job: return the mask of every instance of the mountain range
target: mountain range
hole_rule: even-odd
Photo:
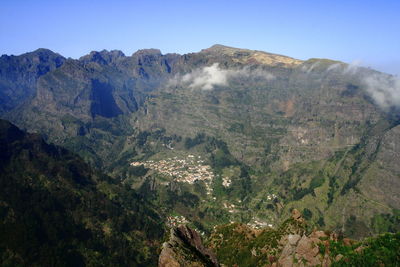
[[[26,141],[11,140],[15,134],[6,135],[4,146],[17,155],[15,165],[42,159],[33,165],[35,181],[52,192],[54,186],[66,183],[50,178],[51,182],[40,181],[40,177],[60,177],[55,170],[46,170],[47,153],[53,153],[60,164],[71,161],[68,157],[79,157],[79,167],[68,168],[66,175],[75,184],[74,177],[90,177],[82,186],[94,194],[106,194],[111,202],[119,198],[117,218],[124,218],[131,207],[123,203],[128,195],[138,199],[134,209],[155,217],[144,221],[170,225],[184,222],[209,237],[215,226],[236,222],[255,227],[277,227],[286,220],[294,209],[300,210],[312,226],[338,232],[357,239],[386,232],[398,232],[400,223],[400,161],[400,82],[396,77],[370,69],[327,59],[301,60],[265,52],[215,45],[197,53],[164,55],[157,49],[140,50],[128,57],[120,51],[95,51],[78,59],[66,58],[47,49],[41,49],[17,56],[3,55],[0,59],[0,117],[33,134],[26,134],[4,122],[2,127],[43,144],[45,152],[25,152],[12,144]],[[89,231],[98,231],[107,220],[92,213]],[[151,237],[141,236],[139,240],[159,240],[162,231]],[[84,213],[79,204],[68,208],[73,213]],[[24,257],[25,253],[10,249],[11,257]],[[102,179],[79,172],[101,172]],[[78,249],[70,248],[85,257],[97,249],[84,253]],[[57,203],[66,202],[55,194]],[[81,218],[70,223],[81,225]],[[72,152],[80,156],[63,156]],[[39,135],[51,145],[44,144]],[[13,177],[11,172],[3,177]]]

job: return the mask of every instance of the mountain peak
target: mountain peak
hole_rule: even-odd
[[[209,52],[226,53],[238,51],[251,51],[253,50],[237,48],[223,45],[219,44],[215,44],[210,47],[202,50],[200,51],[203,52]]]
[[[152,48],[150,49],[141,49],[132,54],[132,56],[139,55],[162,55],[161,50]]]
[[[302,63],[303,61],[289,57],[281,55],[269,53],[262,51],[246,49],[232,47],[219,44],[215,44],[209,48],[201,50],[200,53],[221,55],[231,57],[235,61],[244,64],[257,64],[274,66],[289,67],[294,67]]]
[[[107,50],[103,50],[99,52],[97,51],[92,51],[88,54],[78,59],[86,63],[91,62],[96,62],[103,65],[113,62],[119,59],[120,58],[125,57],[125,55],[122,51],[118,50],[113,50],[109,51]]]
[[[39,48],[35,50],[31,53],[39,54],[40,53],[45,53],[54,54],[56,53],[51,50],[46,48]]]
[[[52,50],[45,48],[39,48],[35,50],[34,51],[23,54],[20,56],[28,56],[39,57],[39,58],[44,60],[44,59],[48,60],[50,58],[56,58],[65,59],[64,57],[57,53],[52,51]]]

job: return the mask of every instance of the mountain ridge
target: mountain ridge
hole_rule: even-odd
[[[389,75],[339,62],[322,59],[314,59],[286,64],[278,59],[269,64],[258,58],[258,53],[267,56],[279,56],[268,53],[217,46],[210,50],[182,55],[174,54],[163,54],[158,50],[140,50],[131,56],[125,56],[117,51],[92,52],[79,60],[67,59],[61,65],[30,81],[29,85],[34,95],[1,115],[20,127],[43,135],[47,141],[63,146],[77,153],[91,165],[101,169],[115,179],[130,186],[157,205],[171,210],[171,216],[183,216],[205,231],[210,231],[214,225],[234,221],[256,225],[277,225],[295,208],[306,212],[315,225],[332,229],[345,229],[346,233],[356,238],[396,228],[399,200],[394,197],[398,183],[398,169],[394,168],[396,160],[385,162],[397,153],[397,138],[398,112]],[[190,162],[190,167],[197,170],[206,169],[198,182],[192,182],[199,174],[187,171],[188,179],[178,178],[175,164],[178,160]],[[154,167],[152,162],[174,169],[171,174]],[[24,77],[26,64],[17,62],[23,70],[16,76]],[[379,180],[385,180],[385,187],[379,188]],[[23,88],[23,82],[13,84],[19,88]],[[343,203],[352,203],[345,210]],[[195,163],[190,156],[197,157]],[[382,223],[385,217],[389,223]]]

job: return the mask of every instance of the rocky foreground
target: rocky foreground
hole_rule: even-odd
[[[170,240],[163,244],[163,248],[159,258],[159,267],[186,266],[261,266],[278,267],[301,266],[399,266],[400,258],[400,234],[393,235],[389,234],[360,242],[343,237],[339,234],[316,230],[308,231],[305,220],[295,208],[292,212],[292,217],[282,224],[278,230],[268,229],[253,229],[241,224],[233,224],[217,227],[204,245],[199,234],[194,230],[185,225],[181,225],[171,230]]]
[[[171,229],[170,240],[163,244],[163,248],[159,258],[159,266],[162,267],[197,266],[220,266],[214,253],[203,245],[200,235],[194,230],[184,225],[182,225],[175,228]]]

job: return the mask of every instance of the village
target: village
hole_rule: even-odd
[[[273,224],[262,221],[255,219],[251,222],[246,224],[249,226],[255,229],[262,229],[266,227],[268,227],[272,228],[273,226]]]
[[[175,227],[179,225],[186,224],[190,223],[189,222],[185,217],[180,215],[175,215],[177,216],[168,216],[167,219],[167,223],[166,221],[167,226],[171,228],[171,227]]]
[[[133,162],[129,165],[138,166],[142,165],[147,168],[154,170],[162,174],[167,175],[173,178],[177,181],[192,184],[196,181],[204,181],[206,185],[207,190],[207,194],[211,194],[211,188],[210,184],[214,177],[214,174],[211,167],[205,163],[201,156],[188,155],[185,159],[180,159],[177,157],[169,158],[158,161],[152,160],[141,162]]]
[[[211,195],[212,191],[211,186],[211,182],[214,178],[214,174],[211,167],[205,163],[201,156],[197,156],[189,154],[184,158],[174,157],[161,160],[136,161],[129,164],[132,166],[139,166],[143,165],[145,167],[153,170],[170,177],[177,181],[192,184],[196,181],[204,181],[207,189],[207,194]],[[167,222],[170,227],[182,224],[186,224],[190,222],[183,216],[169,216]],[[253,221],[247,224],[249,226],[258,229],[266,227],[272,227],[272,224],[254,218]],[[228,212],[232,214],[237,212],[237,207],[233,204],[227,203],[223,203],[223,207],[228,210]],[[229,187],[231,183],[231,178],[223,176],[223,187]],[[267,200],[272,200],[278,197],[274,194],[267,194]],[[214,196],[212,199],[217,200]]]

